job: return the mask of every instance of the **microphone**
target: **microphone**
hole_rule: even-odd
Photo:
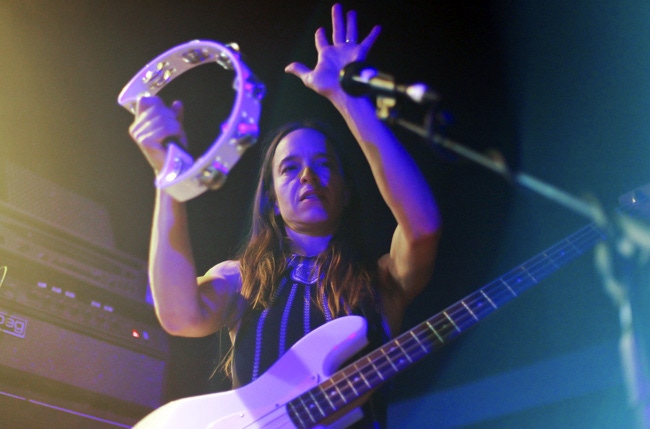
[[[364,62],[356,61],[345,66],[340,73],[340,80],[341,86],[346,93],[355,97],[370,95],[384,96],[394,98],[405,98],[420,104],[431,104],[440,100],[439,95],[422,83],[415,83],[410,85],[396,84],[393,76],[381,72]]]

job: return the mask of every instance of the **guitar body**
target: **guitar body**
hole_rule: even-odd
[[[300,340],[279,359],[272,367],[259,378],[246,386],[230,391],[180,399],[169,403],[155,410],[134,426],[134,429],[179,429],[254,428],[295,428],[285,408],[286,403],[330,377],[343,363],[363,348],[367,344],[365,319],[358,316],[349,316],[336,319],[318,328]],[[358,410],[345,417],[333,427],[344,427],[359,419],[362,413]]]

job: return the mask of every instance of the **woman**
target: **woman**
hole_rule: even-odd
[[[258,377],[301,336],[334,317],[354,313],[365,315],[373,328],[384,326],[388,337],[398,332],[405,308],[427,283],[433,268],[439,234],[440,220],[432,193],[412,159],[382,122],[377,119],[373,104],[367,99],[350,97],[339,87],[339,72],[348,63],[364,59],[379,34],[380,28],[375,26],[361,42],[357,42],[356,14],[351,10],[345,17],[340,4],[332,7],[332,44],[328,41],[323,27],[317,30],[314,38],[319,60],[313,70],[300,63],[291,63],[285,70],[301,79],[306,86],[329,100],[341,114],[368,162],[381,195],[397,221],[389,252],[369,264],[350,238],[348,218],[352,195],[332,140],[322,128],[312,123],[293,124],[281,130],[270,143],[263,165],[257,190],[250,241],[239,258],[219,263],[197,279],[189,238],[185,206],[157,189],[149,263],[149,275],[157,314],[164,329],[172,335],[199,337],[211,334],[227,325],[233,342],[233,387],[241,386]],[[161,143],[171,135],[185,142],[181,123],[182,105],[176,101],[169,109],[158,97],[140,99],[130,132],[157,173],[162,169],[165,154]]]

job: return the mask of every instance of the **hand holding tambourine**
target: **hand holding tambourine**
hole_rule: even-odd
[[[129,132],[132,138],[138,145],[153,168],[157,177],[164,168],[167,155],[167,147],[171,144],[175,144],[183,148],[187,149],[187,140],[182,122],[183,106],[180,101],[173,102],[171,106],[167,106],[163,100],[156,96],[142,96],[137,100],[134,111],[135,116],[134,121],[130,127]]]
[[[223,184],[229,172],[239,160],[245,150],[257,141],[259,130],[258,123],[265,89],[241,60],[235,45],[224,45],[211,41],[197,40],[180,45],[167,51],[153,60],[132,78],[119,95],[118,103],[137,116],[129,132],[139,145],[157,174],[155,185],[179,201],[187,201],[210,189],[217,189]],[[168,107],[155,95],[176,77],[190,69],[213,61],[225,68],[235,72],[233,87],[236,92],[235,101],[228,119],[223,123],[220,134],[208,150],[195,161],[183,148],[188,146],[182,127],[182,105],[177,102]]]

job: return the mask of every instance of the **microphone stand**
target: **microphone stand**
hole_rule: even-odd
[[[421,137],[433,147],[437,146],[478,164],[503,177],[509,182],[530,190],[593,221],[609,238],[610,244],[602,242],[595,248],[595,264],[606,291],[618,309],[621,333],[619,341],[619,350],[623,376],[637,429],[650,429],[650,375],[648,345],[649,340],[642,335],[650,330],[650,290],[646,287],[650,278],[650,228],[648,224],[650,217],[650,184],[621,197],[623,203],[636,204],[634,210],[641,213],[645,219],[617,212],[613,224],[599,204],[580,199],[554,186],[523,172],[510,171],[500,153],[488,157],[436,132],[438,120],[437,106],[433,104],[428,105],[423,126],[400,118],[394,112],[396,98],[389,96],[377,96],[377,116],[388,123],[397,125]]]
[[[393,108],[396,104],[395,97],[377,96],[377,116],[390,124],[395,124],[420,136],[433,146],[438,146],[476,163],[490,170],[503,177],[509,182],[517,184],[529,189],[557,203],[602,225],[606,224],[606,218],[602,209],[596,204],[584,201],[534,177],[522,172],[514,172],[509,169],[504,161],[499,155],[489,156],[473,150],[436,132],[437,122],[437,110],[435,105],[429,106],[425,118],[424,125],[419,125],[400,118],[395,115]]]
[[[619,201],[626,205],[634,204],[634,212],[618,217],[617,232],[610,244],[601,243],[596,247],[595,256],[596,269],[602,279],[605,290],[617,307],[620,326],[619,351],[624,381],[627,388],[628,401],[633,413],[635,427],[642,429],[650,428],[650,369],[648,365],[649,351],[650,305],[650,290],[647,283],[650,278],[650,230],[647,225],[647,219],[650,215],[650,184],[622,196]]]

